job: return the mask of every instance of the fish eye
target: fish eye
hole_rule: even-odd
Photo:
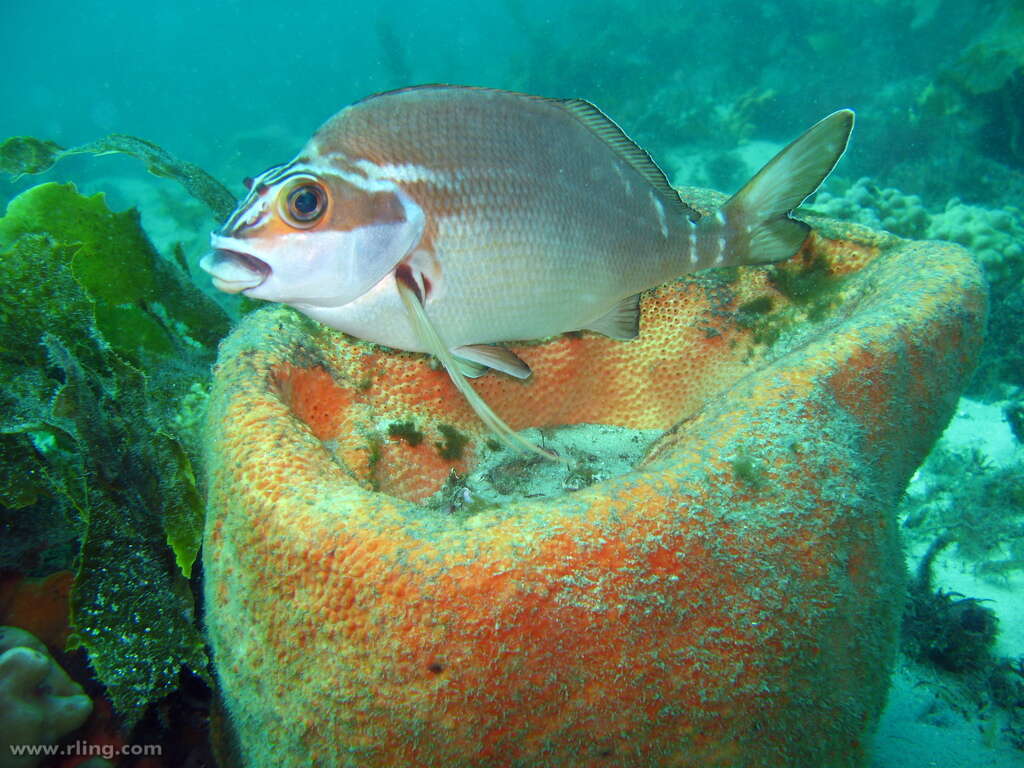
[[[289,222],[299,227],[309,226],[321,217],[327,208],[327,199],[326,192],[320,184],[306,181],[293,188],[287,195],[283,211]]]

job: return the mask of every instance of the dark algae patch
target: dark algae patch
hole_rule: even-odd
[[[450,425],[443,424],[438,427],[438,430],[441,434],[444,440],[434,443],[442,459],[456,461],[461,460],[465,447],[469,444],[469,439],[463,434]]]
[[[994,608],[999,606],[986,600],[934,587],[932,572],[935,558],[955,540],[949,536],[939,536],[923,556],[909,585],[901,630],[901,649],[910,659],[937,672],[945,690],[956,690],[956,695],[991,714],[1000,708],[1006,716],[1002,727],[1010,743],[1019,749],[1024,748],[1024,657],[1008,658],[996,655],[996,641],[999,630],[999,622]]]
[[[393,422],[388,427],[388,435],[392,438],[402,439],[409,445],[413,447],[420,445],[422,443],[424,435],[421,431],[417,429],[412,421],[405,421],[401,422]]]
[[[949,538],[940,538],[931,546],[919,565],[917,572],[908,589],[908,602],[902,626],[902,643],[905,651],[916,660],[933,665],[948,672],[957,673],[980,669],[993,661],[992,653],[997,631],[997,620],[994,611],[978,599],[934,588],[932,584],[932,568],[935,557],[953,541]]]
[[[822,254],[814,254],[809,256],[805,254],[800,259],[774,266],[769,272],[769,281],[775,289],[794,304],[804,308],[811,320],[820,319],[832,305],[835,291],[839,288],[840,282],[833,273],[827,259]]]
[[[780,296],[766,294],[749,300],[736,308],[733,317],[738,325],[750,331],[755,344],[771,347],[788,330],[796,323],[819,321],[826,316],[838,298],[837,294],[842,284],[842,279],[834,274],[827,259],[823,255],[803,256],[771,267],[768,272],[768,283]]]
[[[739,307],[739,311],[742,316],[746,316],[754,318],[759,317],[768,313],[773,309],[774,302],[771,296],[762,296],[747,302]]]
[[[216,343],[230,325],[223,312],[193,286],[180,266],[157,253],[139,225],[137,212],[111,212],[101,195],[81,197],[72,185],[46,184],[29,190],[11,202],[0,224],[0,370],[7,385],[0,392],[0,525],[6,531],[31,532],[31,540],[18,547],[0,546],[0,569],[29,574],[71,567],[76,571],[71,594],[71,647],[84,648],[96,676],[129,729],[148,707],[178,688],[182,668],[206,678],[207,660],[190,582],[199,547],[205,513],[193,465],[198,455],[197,425]],[[48,520],[47,526],[25,526],[30,519]]]
[[[753,489],[759,488],[763,483],[765,474],[763,464],[755,458],[746,454],[741,454],[731,459],[731,465],[734,476],[746,485]]]

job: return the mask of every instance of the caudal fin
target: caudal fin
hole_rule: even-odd
[[[723,226],[730,263],[739,264],[771,263],[789,258],[800,248],[810,228],[806,225],[789,217],[789,213],[815,192],[836,165],[846,149],[854,122],[853,110],[845,109],[833,113],[817,123],[783,149],[721,208],[721,217],[708,216],[700,223]]]

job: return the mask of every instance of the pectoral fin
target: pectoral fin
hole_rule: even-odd
[[[526,450],[551,460],[568,463],[567,459],[547,452],[511,429],[486,403],[474,390],[462,372],[457,360],[439,335],[427,316],[423,306],[419,287],[420,283],[407,264],[400,264],[395,271],[396,285],[411,322],[421,340],[443,365],[453,383],[466,399],[480,419],[504,443],[515,450]]]

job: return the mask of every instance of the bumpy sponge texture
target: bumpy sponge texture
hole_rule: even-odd
[[[473,382],[494,409],[516,427],[592,421],[666,430],[637,470],[578,491],[460,517],[430,512],[415,503],[487,449],[487,437],[449,383],[423,356],[394,353],[321,329],[278,307],[251,315],[222,346],[205,437],[211,498],[204,550],[209,633],[226,703],[248,766],[698,766],[861,765],[865,738],[880,712],[895,651],[904,570],[892,512],[907,480],[944,424],[977,354],[984,324],[985,294],[977,267],[959,247],[918,243],[816,220],[817,230],[789,265],[677,280],[643,296],[641,338],[624,343],[585,334],[515,347],[535,372],[529,383],[491,375]],[[453,433],[468,440],[458,456]]]

